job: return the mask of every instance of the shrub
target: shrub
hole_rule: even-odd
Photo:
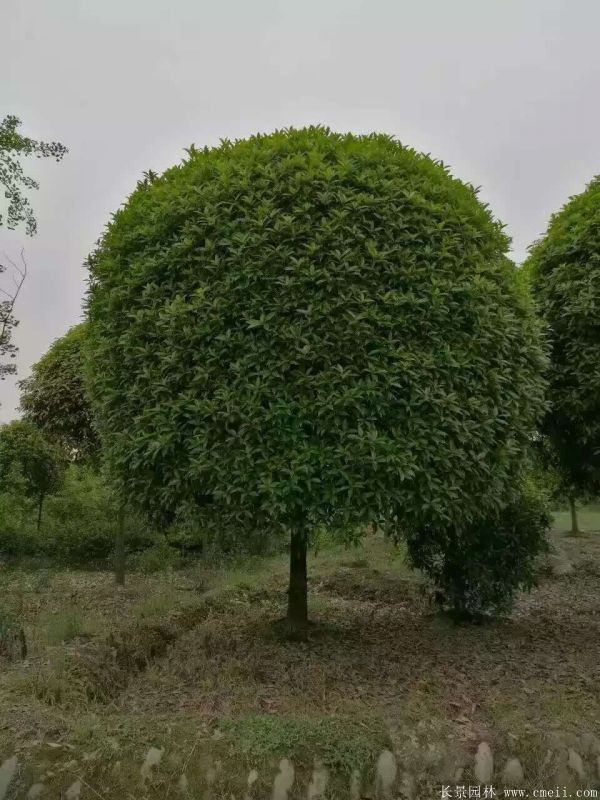
[[[509,611],[517,589],[530,590],[535,583],[537,556],[547,549],[546,534],[551,522],[544,494],[529,480],[520,493],[504,508],[463,526],[442,526],[426,525],[420,528],[409,529],[406,534],[409,562],[429,576],[435,588],[435,601],[457,619],[476,619]]]
[[[161,538],[154,544],[137,555],[134,561],[134,568],[139,570],[147,574],[150,574],[178,567],[181,563],[181,555],[179,551],[167,543],[166,539]]]
[[[302,625],[306,618],[306,539],[322,525],[338,531],[361,529],[375,520],[382,529],[404,519],[414,526],[451,525],[497,507],[518,472],[541,406],[543,357],[537,325],[506,252],[509,240],[472,188],[451,177],[446,167],[384,135],[339,135],[322,128],[284,131],[190,153],[184,163],[143,182],[114,217],[90,263],[89,384],[107,460],[125,495],[149,512],[170,519],[182,504],[193,504],[202,529],[228,534],[291,532],[290,620]]]
[[[84,564],[103,562],[112,556],[114,547],[116,510],[115,499],[103,480],[95,471],[85,466],[71,465],[66,469],[63,487],[46,501],[45,524],[42,533],[36,530],[37,509],[35,503],[28,498],[21,483],[12,481],[5,491],[0,494],[0,555],[11,558],[36,557],[55,563]],[[144,517],[138,514],[127,518],[127,547],[130,552],[137,552],[157,541],[157,532]]]

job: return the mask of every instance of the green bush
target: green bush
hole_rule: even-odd
[[[166,538],[159,538],[155,543],[135,556],[132,566],[135,569],[145,573],[150,574],[179,567],[182,560],[181,552],[168,544]]]
[[[36,529],[37,511],[35,501],[29,499],[17,483],[8,490],[0,493],[0,555],[14,559],[33,557],[52,562],[84,565],[105,562],[113,558],[117,512],[117,507],[114,498],[102,478],[91,469],[84,466],[72,465],[66,469],[63,487],[46,501],[44,528],[40,533]],[[127,547],[130,552],[137,552],[153,544],[157,538],[156,530],[138,513],[127,518]]]
[[[471,187],[451,177],[446,167],[384,135],[340,135],[321,128],[281,131],[190,153],[184,163],[143,182],[114,217],[90,263],[89,385],[108,463],[127,497],[154,515],[172,518],[182,504],[193,504],[200,526],[221,536],[292,531],[293,564],[290,609],[300,619],[306,610],[304,572],[307,538],[322,525],[332,530],[355,530],[374,521],[391,529],[401,519],[413,525],[452,525],[498,506],[517,475],[542,403],[544,359],[536,322],[513,265],[507,260],[508,238]]]
[[[92,468],[83,464],[72,464],[66,469],[63,487],[46,501],[44,530],[39,533],[36,529],[37,510],[35,501],[27,497],[22,479],[17,475],[9,480],[0,495],[0,558],[19,559],[37,559],[43,562],[81,566],[104,565],[113,561],[118,507],[113,494],[100,475]],[[207,561],[215,561],[223,556],[264,555],[275,552],[280,544],[276,538],[263,535],[219,537],[212,532],[203,531],[192,517],[180,518],[171,526],[160,531],[141,513],[128,510],[125,523],[127,551],[139,568],[153,570],[152,564],[167,554],[167,565],[176,566],[187,556],[200,556]]]
[[[530,590],[535,582],[538,555],[547,549],[546,534],[551,522],[544,494],[529,479],[522,491],[504,508],[463,526],[440,526],[428,525],[406,531],[406,539],[409,559],[412,565],[423,571],[434,582],[436,603],[459,619],[475,619],[509,612],[517,589]]]
[[[38,544],[40,536],[36,529],[36,513],[33,502],[26,495],[22,480],[16,473],[11,479],[6,481],[0,494],[0,558],[11,558],[35,555],[38,549]]]

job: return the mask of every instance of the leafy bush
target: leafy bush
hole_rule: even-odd
[[[551,522],[544,495],[529,480],[521,492],[504,508],[463,526],[439,526],[429,525],[408,530],[406,536],[410,563],[430,576],[435,588],[435,599],[442,608],[448,610],[458,619],[473,619],[508,612],[517,589],[530,590],[535,582],[537,556],[547,548],[546,534]]]
[[[306,621],[306,540],[316,529],[353,530],[374,522],[391,528],[400,518],[415,526],[456,525],[483,509],[496,509],[519,470],[542,402],[544,359],[536,322],[513,265],[504,257],[510,241],[471,187],[451,177],[446,167],[384,135],[339,135],[322,128],[283,131],[189,153],[188,160],[157,178],[149,176],[115,215],[97,251],[90,258],[89,384],[106,457],[126,496],[154,515],[172,518],[182,504],[192,504],[202,529],[240,536],[252,532],[293,532],[289,618]]]
[[[168,544],[166,538],[160,538],[157,542],[137,555],[134,560],[133,568],[148,574],[150,574],[178,567],[181,563],[181,553],[176,549]]]
[[[100,476],[90,468],[71,464],[66,471],[63,487],[47,499],[44,530],[40,533],[36,529],[37,510],[34,501],[29,499],[17,482],[0,493],[0,555],[12,558],[35,557],[57,563],[89,564],[113,558],[117,509],[113,496]],[[127,547],[130,552],[137,552],[154,543],[157,537],[156,530],[138,513],[127,518]]]
[[[38,549],[38,544],[40,536],[36,529],[34,504],[26,495],[19,475],[13,475],[12,479],[6,480],[0,495],[0,558],[7,557],[11,558],[35,555]]]
[[[23,479],[17,474],[0,493],[0,557],[15,559],[32,558],[45,562],[78,565],[105,564],[113,560],[118,506],[113,494],[101,476],[94,469],[82,464],[72,464],[66,469],[63,487],[46,501],[44,531],[36,531],[37,504],[25,495]],[[225,555],[238,556],[243,554],[262,555],[275,552],[280,544],[276,538],[267,536],[221,538],[201,530],[194,518],[180,519],[172,526],[160,531],[141,513],[128,511],[125,518],[126,548],[139,568],[152,571],[152,565],[159,562],[161,558],[167,557],[167,565],[177,566],[184,557],[202,555],[203,560],[214,561]],[[148,548],[152,551],[145,555]]]

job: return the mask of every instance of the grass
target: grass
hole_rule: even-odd
[[[590,505],[588,506],[577,507],[578,519],[579,526],[582,531],[600,532],[600,505]],[[570,532],[571,528],[571,518],[569,510],[559,510],[554,513],[554,525],[557,530],[563,532]]]
[[[50,612],[41,619],[41,625],[46,641],[48,645],[58,645],[71,642],[76,639],[81,638],[91,638],[94,632],[95,624],[92,619],[86,617],[76,608],[70,608],[56,612]]]
[[[453,781],[456,770],[464,767],[466,781],[477,744],[484,740],[491,744],[499,773],[506,758],[517,755],[523,762],[529,786],[551,785],[559,755],[548,758],[550,733],[584,752],[583,739],[600,735],[599,592],[600,536],[589,534],[576,539],[557,533],[553,540],[575,567],[573,573],[560,579],[546,574],[534,593],[520,598],[511,619],[489,625],[458,627],[436,614],[422,591],[422,580],[405,566],[402,550],[377,536],[367,536],[359,548],[327,545],[310,556],[310,613],[315,623],[306,642],[291,642],[281,637],[272,622],[284,614],[287,558],[252,559],[211,573],[200,565],[166,573],[133,573],[123,589],[116,589],[109,574],[57,570],[40,577],[17,570],[5,572],[5,603],[22,619],[31,645],[29,659],[0,671],[0,761],[17,751],[21,766],[15,798],[25,798],[29,785],[43,778],[50,796],[60,797],[76,778],[83,780],[82,798],[169,800],[177,797],[270,798],[281,758],[291,758],[296,770],[290,798],[306,797],[316,760],[329,772],[328,798],[348,797],[352,774],[360,772],[363,794],[373,793],[375,763],[382,748],[394,749],[403,771],[414,776],[416,798],[435,796],[434,785]],[[161,757],[142,785],[140,771],[150,747],[161,749]],[[249,789],[247,778],[258,774]]]

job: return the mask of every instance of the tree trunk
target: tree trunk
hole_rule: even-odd
[[[290,547],[290,568],[288,601],[287,620],[292,628],[301,628],[306,627],[308,620],[307,597],[307,534],[303,525],[292,529]]]
[[[123,503],[119,508],[118,513],[118,518],[117,531],[115,541],[115,576],[116,584],[122,586],[125,584],[125,507]]]
[[[37,527],[37,531],[40,532],[41,528],[42,514],[44,497],[44,493],[40,493],[38,500],[38,508]]]
[[[578,525],[578,521],[576,508],[575,497],[571,495],[569,497],[569,501],[571,517],[571,535],[578,535],[580,532]]]

